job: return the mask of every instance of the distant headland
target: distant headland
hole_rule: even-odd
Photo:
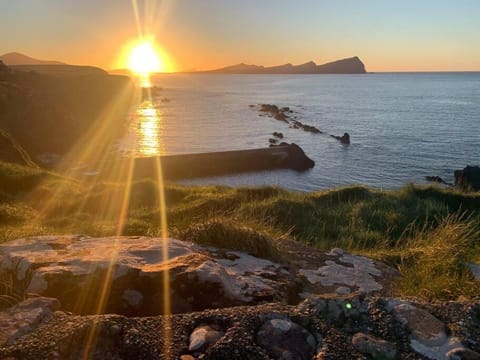
[[[211,70],[189,71],[179,71],[183,73],[218,74],[362,74],[367,72],[364,64],[359,57],[355,56],[354,57],[338,60],[319,65],[312,61],[307,62],[299,65],[287,64],[269,67],[258,65],[251,65],[242,63],[238,64]],[[21,53],[16,52],[12,52],[0,56],[1,61],[10,66],[16,66],[61,65],[66,66],[66,64],[56,61],[48,61],[36,59]],[[131,72],[126,69],[117,69],[109,71],[109,73],[127,75]],[[29,69],[43,72],[48,70],[48,68]],[[29,70],[25,68],[22,70]]]
[[[65,65],[64,63],[56,61],[49,61],[36,59],[21,53],[15,52],[10,52],[0,56],[0,60],[7,65]]]
[[[357,74],[366,73],[365,65],[363,63],[357,56],[349,58],[343,59],[319,65],[312,61],[299,65],[286,64],[277,66],[267,67],[255,65],[250,65],[242,63],[218,69],[206,71],[201,71],[201,73],[241,74]]]

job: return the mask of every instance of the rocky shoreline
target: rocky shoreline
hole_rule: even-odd
[[[292,129],[299,129],[314,134],[325,134],[323,131],[312,125],[305,124],[298,120],[298,113],[297,113],[289,107],[280,107],[274,104],[261,104],[255,105],[251,104],[249,108],[255,109],[259,112],[259,116],[263,117],[266,116],[287,124]],[[345,132],[343,136],[329,135],[332,138],[339,140],[343,145],[350,145],[350,135]],[[279,132],[272,133],[273,137],[269,139],[270,146],[278,144],[278,139],[283,139],[283,133]]]

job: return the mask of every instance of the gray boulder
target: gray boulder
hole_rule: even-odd
[[[162,314],[164,310],[164,290],[169,287],[171,311],[175,313],[246,304],[255,304],[273,301],[285,302],[295,283],[293,276],[282,265],[240,252],[222,250],[200,246],[187,242],[171,239],[166,240],[167,255],[163,253],[162,239],[145,237],[121,237],[93,238],[81,235],[67,236],[42,236],[15,240],[0,245],[0,273],[14,271],[18,282],[25,284],[24,293],[34,293],[59,299],[64,309],[80,314],[103,313],[113,313],[135,316]],[[105,303],[99,305],[99,300],[104,295]]]

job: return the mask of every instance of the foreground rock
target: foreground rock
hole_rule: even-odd
[[[412,340],[417,329],[414,320],[409,318],[406,323],[398,319],[390,305],[392,299],[357,296],[346,298],[316,297],[307,299],[296,307],[277,303],[221,309],[174,315],[167,317],[131,318],[115,315],[87,316],[70,315],[60,311],[54,312],[51,318],[13,340],[10,344],[0,348],[0,358],[33,359],[67,358],[116,359],[301,359],[419,359],[477,359],[480,351],[480,302],[452,302],[431,304],[396,300],[396,304],[403,303],[426,312],[442,323],[450,339],[456,339],[456,347],[440,353],[437,346],[431,345],[420,348],[413,345]],[[337,312],[341,305],[345,309],[341,314]]]
[[[14,276],[15,281],[26,286],[24,293],[39,293],[57,298],[30,298],[0,313],[0,358],[29,359],[71,358],[110,359],[330,359],[477,359],[480,351],[480,301],[467,301],[430,304],[409,300],[385,298],[396,272],[384,264],[336,249],[326,253],[291,240],[282,241],[280,251],[289,259],[286,266],[243,253],[201,246],[173,239],[167,240],[169,258],[164,260],[161,240],[157,238],[134,237],[98,238],[78,236],[46,236],[16,240],[0,245],[0,270]],[[120,315],[80,315],[98,310],[98,303],[102,289],[108,293],[105,311],[133,315],[149,315],[149,317],[127,317]],[[166,298],[171,304],[174,315],[152,316],[161,312]],[[171,296],[164,296],[163,283],[168,271]],[[111,281],[108,288],[102,288],[109,273]]]
[[[480,191],[480,166],[467,166],[462,170],[458,170],[454,171],[455,182],[455,186],[457,186],[464,190],[471,191]]]
[[[296,284],[293,275],[281,265],[243,253],[204,247],[173,239],[167,239],[168,259],[163,259],[162,239],[142,237],[95,238],[80,235],[76,236],[45,236],[16,240],[0,245],[0,272],[15,272],[18,283],[25,283],[24,292],[57,298],[66,310],[82,314],[96,313],[98,309],[98,299],[105,288],[110,293],[103,312],[130,315],[153,315],[163,313],[163,302],[164,280],[168,278],[172,296],[171,306],[174,313],[211,308],[276,301],[287,301]]]
[[[171,292],[171,311],[175,313],[248,304],[255,304],[276,301],[292,304],[312,294],[331,294],[336,295],[386,293],[397,272],[386,265],[361,256],[357,256],[335,249],[328,253],[288,240],[282,242],[288,263],[282,264],[255,257],[245,253],[206,247],[183,241],[172,239],[167,239],[168,258],[164,258],[162,238],[122,237],[93,238],[82,235],[44,236],[15,240],[0,245],[0,274],[13,274],[18,288],[16,293],[32,293],[59,299],[63,309],[79,314],[113,313],[135,316],[162,314],[164,304],[164,288],[166,279]],[[99,308],[98,300],[101,293],[106,291],[109,295]]]

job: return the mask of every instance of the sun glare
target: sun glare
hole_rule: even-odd
[[[153,42],[149,41],[142,41],[132,47],[129,56],[128,66],[131,71],[137,74],[146,75],[157,72],[165,71],[165,66]]]

